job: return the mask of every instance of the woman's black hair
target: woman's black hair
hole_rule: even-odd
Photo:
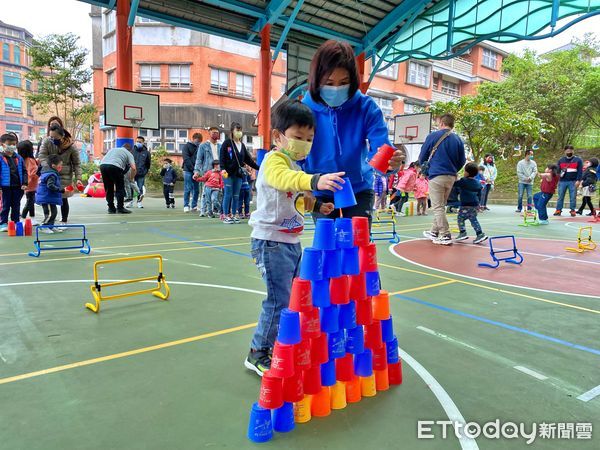
[[[597,168],[599,164],[599,162],[598,158],[594,157],[593,157],[589,159],[590,165],[590,167]]]
[[[554,175],[559,175],[560,171],[559,172],[559,167],[555,164],[548,164],[547,167],[548,168],[551,170]]]
[[[302,127],[307,127],[311,129],[315,129],[315,124],[313,115],[311,109],[307,106],[299,101],[295,100],[288,100],[283,102],[274,109],[271,116],[272,128],[279,130],[282,134],[289,128],[295,125]]]
[[[20,141],[17,145],[17,149],[18,153],[21,157],[25,159],[34,157],[33,146],[32,142],[28,140],[22,140],[24,141]]]
[[[241,124],[237,122],[232,122],[231,125],[230,129],[231,135],[231,139],[233,139],[233,134],[236,129],[240,129],[241,130],[243,129]]]
[[[487,164],[487,158],[489,157],[493,158],[492,159],[491,165],[493,166],[495,165],[494,161],[494,157],[491,153],[487,153],[484,157],[484,163]]]
[[[54,124],[50,127],[50,131],[53,131],[57,133],[62,137],[66,136],[65,135],[65,130],[60,125]]]

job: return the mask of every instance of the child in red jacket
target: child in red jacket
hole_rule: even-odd
[[[198,181],[205,183],[202,195],[202,208],[200,209],[207,211],[207,216],[211,218],[219,216],[220,208],[219,197],[224,185],[223,178],[220,169],[219,161],[215,160],[213,163],[213,168],[211,171],[207,171],[203,176],[198,178]],[[205,204],[207,208],[203,208]]]

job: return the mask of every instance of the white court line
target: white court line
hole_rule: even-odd
[[[449,420],[464,424],[467,423],[465,419],[454,402],[438,381],[416,360],[402,349],[398,346],[399,354],[401,357],[419,376],[431,390],[448,416]],[[266,292],[243,288],[219,285],[191,282],[187,282],[167,281],[171,285],[185,285],[192,286],[207,287],[266,295]],[[45,284],[78,283],[93,283],[93,280],[50,280],[48,281],[35,281],[8,283],[1,283],[0,287]],[[479,448],[475,440],[461,435],[459,439],[460,446],[464,450],[478,450]],[[120,281],[118,280],[105,280],[108,281]],[[156,281],[147,281],[153,283]]]
[[[566,222],[564,225],[569,228],[578,229],[584,226],[593,226],[599,224],[600,224],[600,222],[595,222],[597,223],[591,222],[586,222]],[[587,225],[580,225],[584,223],[589,224]],[[576,226],[571,226],[574,225]]]
[[[430,329],[422,326],[417,326],[416,328],[431,335],[438,337],[447,341],[449,341],[463,346],[469,348],[473,350],[478,350],[477,348],[466,343],[459,341],[448,336]]]
[[[543,381],[547,379],[548,379],[548,377],[544,375],[532,370],[522,366],[514,366],[513,368],[521,372],[531,376],[539,380]]]
[[[591,400],[600,395],[600,385],[599,385],[584,393],[577,397],[577,399],[583,401],[583,402],[587,402]]]

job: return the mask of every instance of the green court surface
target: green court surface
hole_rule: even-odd
[[[93,252],[84,256],[76,250],[44,252],[39,259],[26,254],[33,249],[32,238],[0,236],[0,449],[192,449],[193,448],[255,448],[246,435],[250,406],[258,399],[259,378],[243,366],[265,287],[249,255],[249,228],[246,224],[224,225],[217,220],[166,209],[157,198],[146,201],[146,208],[128,216],[107,216],[103,201],[94,199],[73,199],[72,222],[86,224]],[[478,422],[480,425],[497,420],[524,424],[528,433],[533,423],[553,424],[554,439],[543,438],[538,431],[533,448],[600,448],[600,297],[569,294],[569,271],[583,272],[599,293],[599,255],[586,264],[575,264],[575,254],[561,260],[564,265],[561,293],[529,289],[527,276],[520,276],[516,270],[537,270],[531,256],[525,254],[523,267],[513,267],[515,279],[509,286],[443,272],[400,259],[385,240],[377,245],[382,286],[392,293],[392,316],[403,359],[404,383],[325,417],[315,418],[288,434],[277,434],[264,448],[319,449],[528,448],[524,438],[494,439],[479,436],[476,440],[458,439],[451,433],[442,439],[442,426],[433,426],[434,439],[417,439],[417,420]],[[149,295],[104,302],[97,315],[83,306],[90,301],[94,261],[150,254],[162,254],[171,294],[169,301],[162,301]],[[588,225],[583,218],[551,220],[551,226],[522,228],[511,207],[494,207],[479,218],[487,235],[515,234],[515,236],[556,240],[556,248],[562,252],[565,240],[574,244],[579,226]],[[156,274],[155,266],[147,260],[102,268],[105,279],[122,280]],[[432,217],[398,217],[398,232],[402,240],[419,239]],[[427,252],[439,252],[441,258],[470,248],[456,244],[451,251],[431,245]],[[310,246],[311,234],[304,235],[303,246]],[[585,433],[586,424],[592,424],[591,440]],[[600,224],[591,225],[600,241]],[[558,281],[548,277],[549,291]]]

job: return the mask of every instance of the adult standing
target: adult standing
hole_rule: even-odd
[[[244,163],[258,171],[259,167],[253,159],[242,141],[243,133],[241,125],[234,121],[231,125],[231,133],[230,138],[225,140],[221,146],[219,159],[222,167],[226,170],[228,176],[224,179],[225,191],[223,202],[223,223],[228,224],[237,223],[241,222],[237,213],[239,204],[239,197],[243,178],[245,174]]]
[[[199,146],[194,167],[194,178],[198,178],[202,176],[213,168],[213,161],[219,161],[219,154],[221,146],[218,142],[220,135],[218,127],[209,127],[209,139]],[[207,206],[205,197],[202,197],[199,216],[204,217],[207,215],[208,211],[206,210]],[[205,188],[202,185],[202,190]]]
[[[517,208],[515,212],[520,213],[523,208],[522,202],[523,194],[526,193],[527,197],[527,211],[531,210],[533,207],[533,203],[532,186],[538,171],[536,162],[533,159],[533,150],[526,150],[524,158],[517,163],[518,189],[518,197]]]
[[[381,111],[373,99],[359,91],[360,78],[352,46],[344,42],[329,40],[321,45],[312,59],[309,74],[309,90],[303,101],[312,111],[316,121],[315,134],[311,151],[303,164],[303,169],[308,173],[330,173],[345,172],[345,176],[349,178],[357,201],[357,205],[341,209],[344,217],[362,216],[371,219],[374,200],[373,182],[374,178],[373,169],[368,162],[383,144],[391,145],[388,136],[388,128]],[[397,171],[404,157],[402,151],[396,151],[390,161],[391,173]],[[331,192],[316,191],[314,194],[321,203],[334,202]],[[320,213],[313,213],[314,218],[328,217],[332,218],[341,216],[338,208],[326,216]]]
[[[137,185],[139,190],[137,204],[137,208],[143,208],[143,200],[145,193],[145,178],[149,171],[151,166],[151,155],[145,144],[145,138],[142,136],[138,136],[132,152],[137,170],[134,180]]]
[[[199,182],[194,179],[194,169],[199,145],[201,141],[202,137],[200,133],[194,133],[192,136],[192,140],[187,142],[182,149],[183,163],[182,167],[184,179],[184,212],[186,213],[190,211],[190,210],[197,211],[198,207],[199,189]],[[192,196],[191,203],[190,202],[190,195]]]
[[[65,128],[64,124],[62,120],[59,116],[51,116],[47,122],[46,133],[46,137],[48,137],[50,133],[50,129],[53,125],[57,125],[61,127],[65,132],[65,136],[70,139],[72,138],[69,132]],[[35,154],[35,158],[38,159],[41,146],[43,139],[40,139]]]
[[[121,147],[110,149],[100,163],[100,169],[104,185],[109,214],[121,213],[122,214],[128,214],[132,212],[124,207],[124,199],[125,195],[124,182],[125,173],[129,170],[131,178],[134,178],[137,171],[135,161],[132,153],[125,148]],[[117,207],[115,208],[114,200],[116,195]]]
[[[419,160],[421,166],[428,162],[429,191],[434,214],[433,223],[430,231],[424,231],[424,236],[431,239],[434,244],[445,245],[453,244],[446,213],[446,203],[457,177],[457,173],[464,165],[466,160],[463,140],[453,132],[455,117],[449,113],[439,117],[438,123],[439,129],[428,135],[421,149]]]
[[[576,192],[581,182],[583,175],[583,163],[582,159],[574,155],[574,148],[571,144],[564,147],[565,155],[558,161],[558,165],[560,173],[560,180],[558,186],[558,199],[554,216],[560,216],[562,212],[566,191],[569,190],[570,210],[570,216],[576,216]]]
[[[490,191],[494,189],[495,180],[497,177],[497,170],[494,159],[493,155],[489,153],[485,155],[482,165],[484,167],[484,171],[483,175],[485,180],[485,185],[482,192],[482,197],[480,206],[486,210],[490,210],[487,206],[488,199]]]
[[[61,216],[61,225],[63,226],[67,224],[70,210],[69,199],[74,194],[74,189],[69,189],[68,186],[73,186],[74,178],[77,184],[81,184],[82,172],[79,153],[72,140],[69,133],[56,123],[50,126],[49,136],[43,140],[40,148],[39,155],[40,164],[44,167],[49,167],[48,160],[49,155],[58,154],[62,158],[63,166],[60,175],[60,182],[65,191],[62,195]],[[56,228],[64,230],[61,226]]]

